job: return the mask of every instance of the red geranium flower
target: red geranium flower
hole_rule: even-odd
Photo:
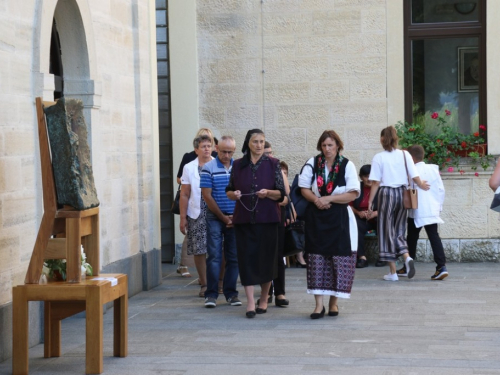
[[[478,177],[479,175],[479,173],[477,172],[475,172],[475,176]]]
[[[460,169],[462,170],[459,171],[462,176],[465,172],[464,171],[464,170]]]
[[[439,139],[438,138],[436,142],[441,145],[443,144],[441,140]]]
[[[484,131],[485,129],[486,131],[486,126],[482,125],[479,125],[479,129]]]
[[[410,133],[411,132],[415,131],[415,128],[409,128]]]
[[[446,116],[450,116],[451,115],[451,111],[450,111],[446,109],[445,112]]]
[[[475,132],[473,135],[476,137],[480,136],[479,135],[479,132]]]
[[[326,189],[327,193],[329,193],[330,194],[333,190],[333,183],[330,181],[327,185]]]
[[[437,112],[434,112],[431,116],[432,119],[437,119],[439,116]]]
[[[461,146],[464,150],[467,146],[467,144],[464,140],[461,144]]]
[[[324,182],[322,176],[318,176],[317,180],[317,184],[318,188],[321,188],[323,186]]]

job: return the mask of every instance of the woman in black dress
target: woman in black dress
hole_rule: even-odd
[[[264,155],[265,137],[263,132],[259,129],[248,130],[242,149],[244,156],[240,159],[234,161],[229,184],[226,189],[226,193],[229,199],[236,201],[233,219],[235,230],[240,278],[247,297],[246,317],[252,318],[267,311],[268,292],[271,282],[276,276],[278,256],[277,248],[278,232],[278,225],[280,221],[280,209],[278,203],[284,200],[285,194],[284,184],[278,159],[268,157]],[[254,294],[254,287],[257,283],[261,285],[261,292],[259,304],[255,309]]]

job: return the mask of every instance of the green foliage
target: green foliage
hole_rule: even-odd
[[[399,144],[403,149],[416,144],[423,146],[425,153],[424,161],[428,163],[437,164],[439,169],[448,168],[451,172],[453,166],[458,166],[460,159],[459,155],[468,156],[472,158],[473,166],[481,165],[486,170],[494,160],[493,155],[485,155],[484,146],[481,153],[474,151],[477,146],[484,143],[484,139],[486,128],[483,124],[479,126],[479,131],[468,135],[459,132],[456,128],[449,125],[445,117],[435,112],[430,115],[430,119],[419,118],[417,123],[410,124],[406,122],[398,122],[395,127],[399,138]],[[430,120],[435,122],[432,124],[433,133],[426,131],[426,123]],[[451,111],[443,110],[446,117],[451,116]]]

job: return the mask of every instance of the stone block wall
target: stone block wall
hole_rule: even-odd
[[[84,98],[86,120],[88,124],[95,183],[100,201],[101,255],[102,266],[161,247],[159,243],[154,243],[154,232],[158,227],[153,215],[159,208],[155,206],[153,182],[156,176],[154,154],[155,147],[153,115],[158,108],[153,108],[151,66],[156,64],[151,52],[150,6],[154,7],[153,1],[104,0],[49,0],[44,2],[5,1],[0,4],[0,111],[2,120],[0,124],[0,260],[0,306],[11,302],[11,286],[23,283],[43,211],[35,102],[35,97],[43,94],[46,101],[53,90],[53,76],[44,71],[48,66],[50,45],[41,44],[42,34],[48,30],[49,41],[53,17],[66,18],[72,10],[77,9],[87,30],[78,30],[79,25],[72,25],[73,30],[59,30],[60,33],[82,32],[86,37],[87,52],[77,48],[63,49],[62,54],[77,54],[77,59],[88,59],[88,66],[95,68],[79,77],[65,77],[68,81],[66,95],[71,98],[71,90],[79,90],[78,84],[92,89],[93,100]],[[33,66],[38,66],[40,72],[33,72]],[[64,22],[59,22],[57,27],[63,27]],[[39,80],[37,74],[46,74]],[[37,65],[38,55],[42,63]]]
[[[380,129],[388,125],[388,110],[387,85],[391,72],[387,71],[389,27],[387,16],[390,3],[383,0],[197,0],[197,39],[198,45],[200,126],[212,128],[216,135],[229,134],[235,136],[238,151],[248,128],[263,128],[276,156],[290,164],[290,177],[297,173],[307,159],[317,153],[315,144],[324,129],[335,129],[344,141],[344,153],[358,168],[371,162],[374,154],[381,151],[379,140]],[[491,170],[478,172],[478,176],[465,165],[466,174],[442,172],[446,192],[446,198],[442,214],[445,224],[439,226],[442,239],[459,242],[456,248],[449,247],[450,261],[496,260],[496,248],[483,242],[500,237],[500,222],[497,214],[488,209],[493,194],[487,185]]]
[[[345,154],[358,165],[369,162],[378,149],[377,134],[387,122],[386,84],[386,49],[385,0],[353,1],[325,0],[197,0],[198,55],[199,62],[200,126],[206,126],[215,130],[216,135],[229,134],[235,136],[239,150],[246,130],[256,127],[263,129],[277,156],[289,163],[291,175],[297,173],[305,161],[314,154],[318,137],[324,129],[335,129],[345,141]]]

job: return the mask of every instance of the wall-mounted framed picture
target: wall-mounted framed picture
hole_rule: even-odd
[[[479,85],[479,62],[478,47],[458,47],[458,92],[477,92]]]

